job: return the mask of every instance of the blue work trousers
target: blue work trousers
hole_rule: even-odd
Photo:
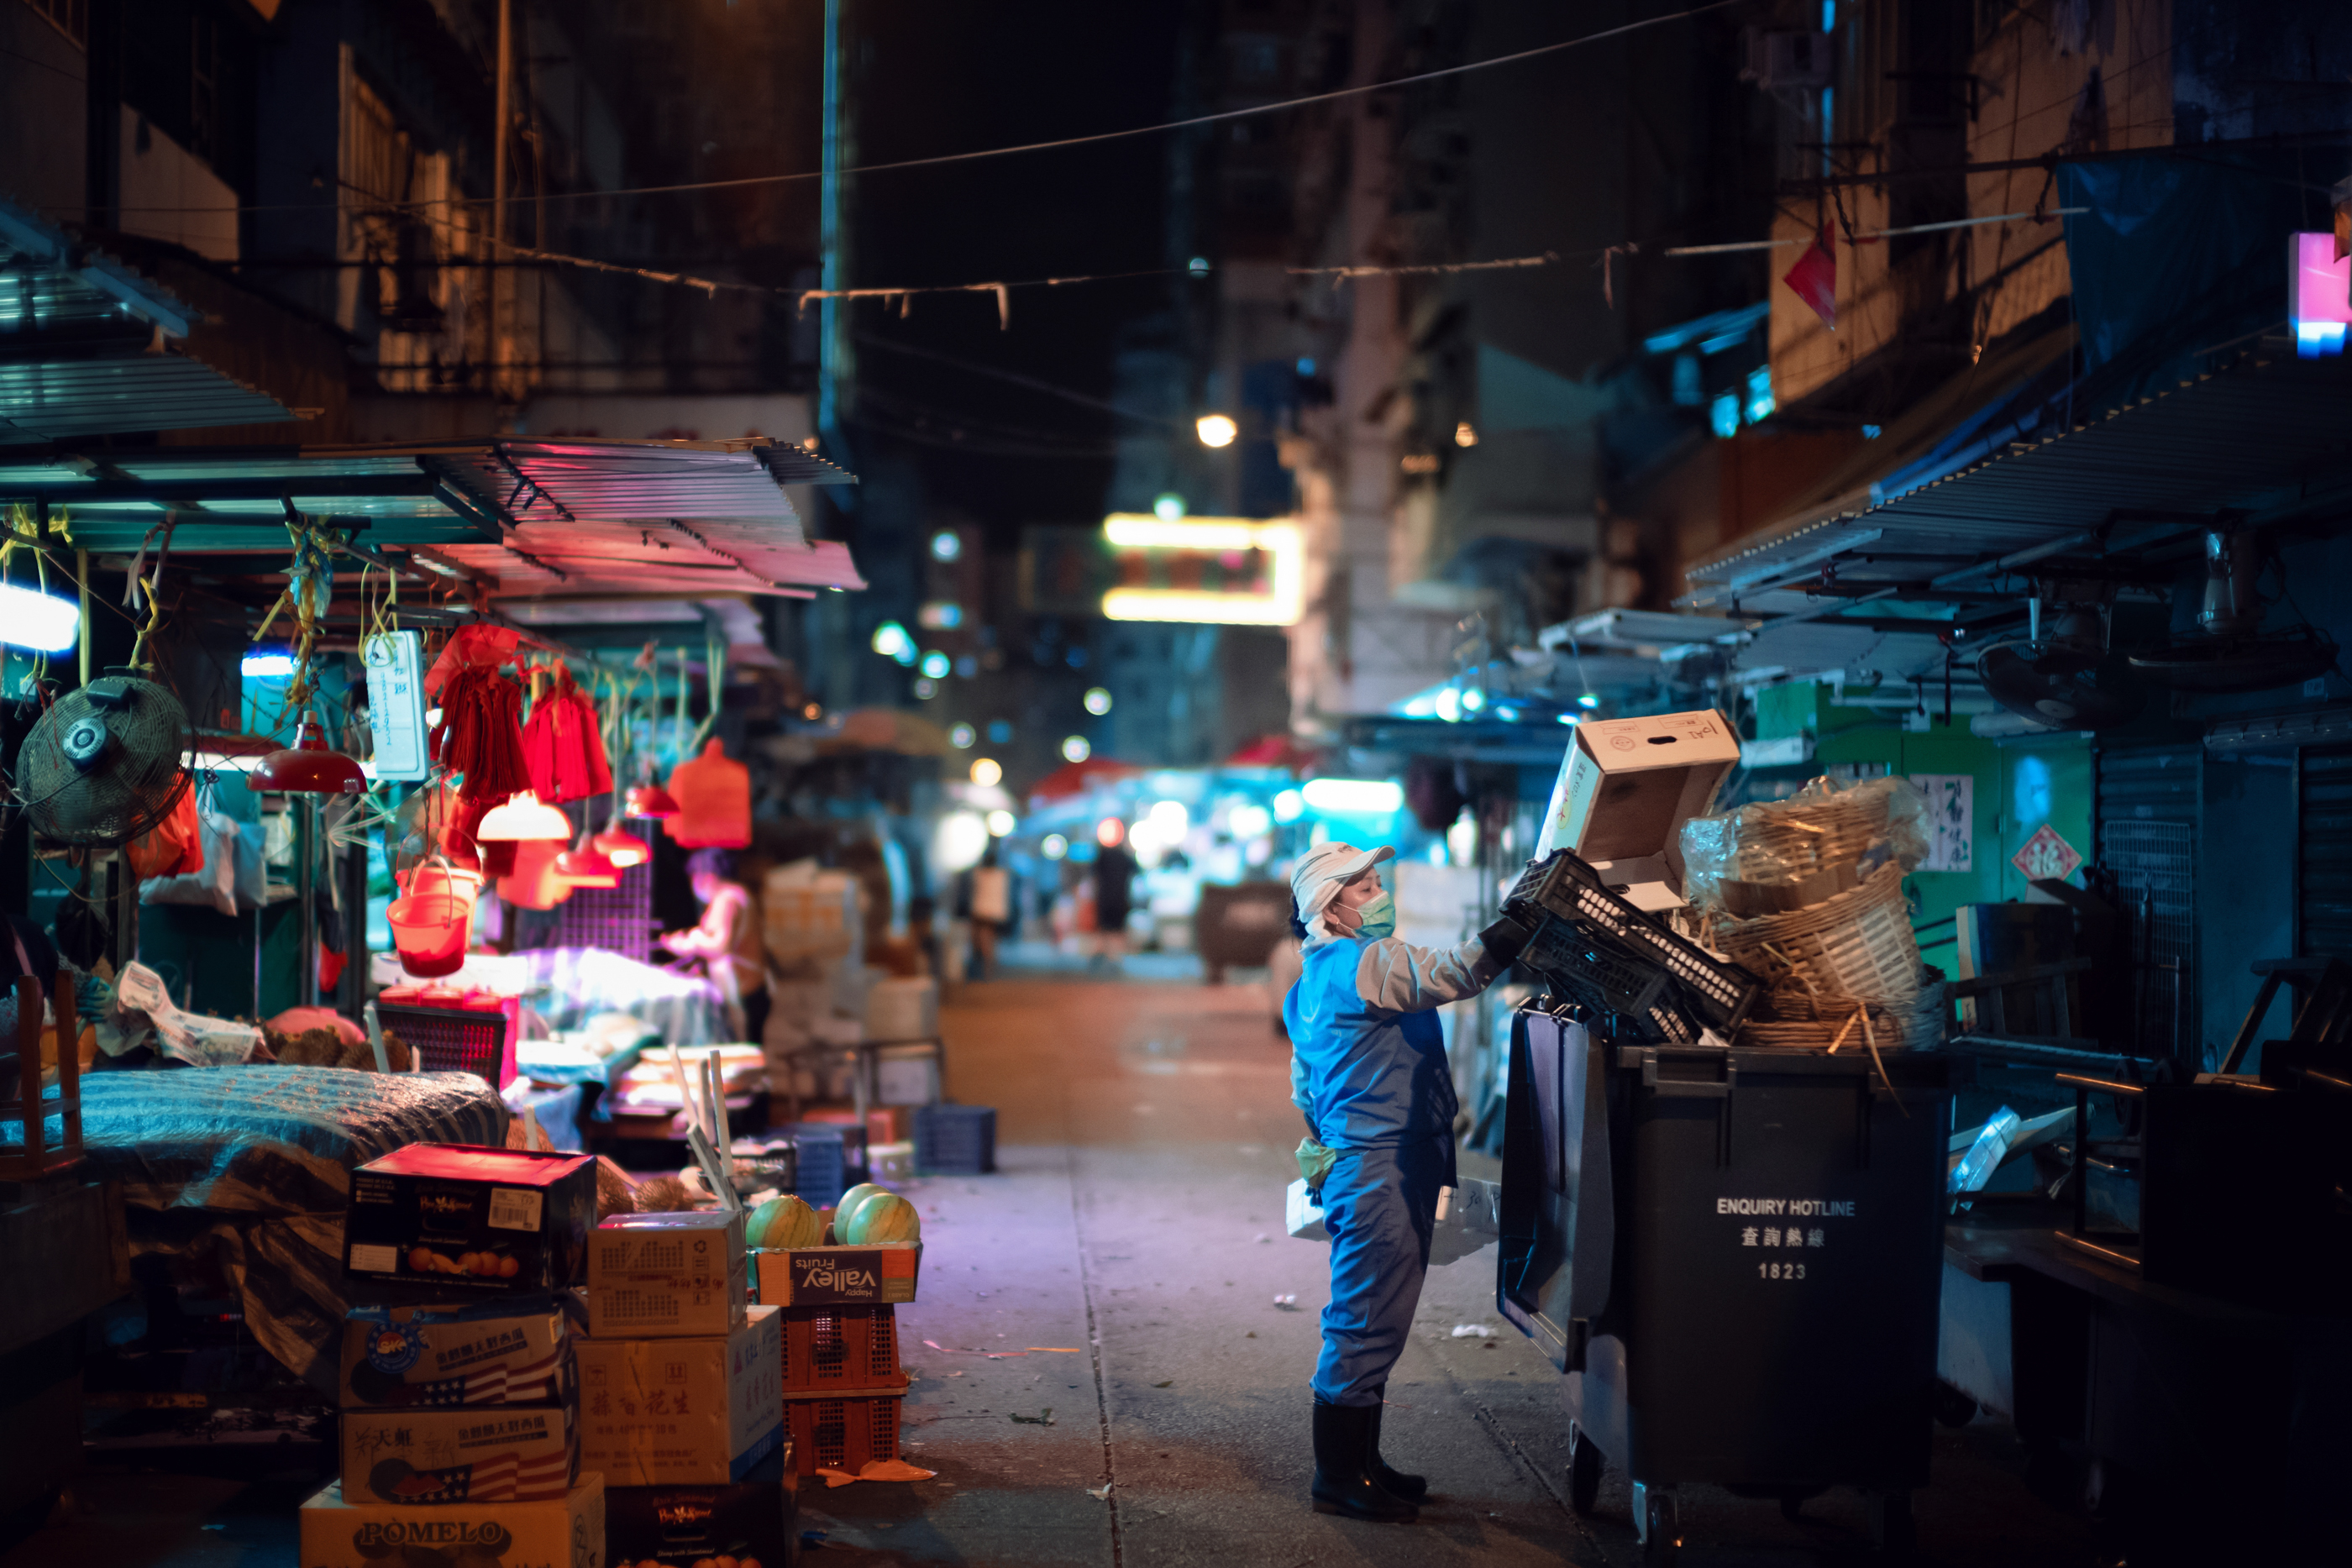
[[[1454,1145],[1450,1132],[1401,1145],[1342,1150],[1322,1189],[1324,1222],[1331,1239],[1331,1296],[1322,1316],[1323,1346],[1311,1386],[1318,1400],[1334,1406],[1377,1406],[1411,1328],[1428,1263],[1440,1188],[1454,1185]]]

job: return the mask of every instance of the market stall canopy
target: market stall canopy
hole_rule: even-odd
[[[845,544],[805,539],[784,485],[855,483],[853,476],[798,445],[753,437],[719,442],[489,439],[409,445],[317,448],[91,450],[52,447],[0,454],[0,501],[66,512],[75,545],[99,550],[136,551],[169,518],[174,554],[285,553],[289,518],[354,530],[361,546],[405,551],[445,574],[472,578],[494,597],[696,591],[808,596],[820,588],[863,589]]]
[[[1108,758],[1090,757],[1083,761],[1066,763],[1047,774],[1030,789],[1032,800],[1050,801],[1081,795],[1097,785],[1141,776],[1145,768]]]
[[[760,612],[740,597],[682,598],[536,598],[509,604],[503,612],[510,623],[578,649],[641,647],[647,643],[698,654],[714,641],[727,650],[730,665],[778,665],[776,656],[767,645]]]
[[[2282,340],[2179,387],[2041,441],[2021,441],[1969,468],[1864,509],[1806,520],[1752,538],[1692,567],[1682,607],[1769,616],[1788,612],[1831,622],[1869,620],[1885,631],[1933,632],[1957,608],[1989,598],[2015,599],[2032,570],[2081,570],[2086,558],[2117,569],[2150,548],[2177,548],[2207,528],[2286,525],[2338,515],[2352,494],[2352,445],[2347,445],[2343,411],[2352,392],[2352,371],[2342,359],[2302,360]]]
[[[190,306],[120,262],[86,247],[27,208],[0,197],[0,446],[124,433],[290,422],[297,415],[276,400],[173,348],[172,340],[185,339],[200,317]]]

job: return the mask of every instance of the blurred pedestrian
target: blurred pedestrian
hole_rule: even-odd
[[[1098,944],[1091,964],[1096,969],[1120,970],[1126,949],[1128,923],[1131,912],[1132,884],[1139,865],[1126,842],[1124,825],[1118,818],[1106,818],[1097,829],[1098,850],[1092,867],[1095,919]]]
[[[970,873],[969,906],[967,910],[977,960],[975,977],[987,979],[994,973],[1001,936],[1013,916],[1012,880],[1010,872],[1000,864],[998,843],[992,840],[979,863]]]

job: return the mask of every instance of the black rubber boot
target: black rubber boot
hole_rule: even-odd
[[[1313,1408],[1313,1442],[1316,1468],[1312,1489],[1315,1511],[1380,1522],[1413,1522],[1419,1515],[1414,1504],[1393,1496],[1368,1473],[1380,1407],[1329,1405],[1318,1398]]]
[[[1379,1452],[1384,1405],[1371,1406],[1372,1414],[1370,1438],[1368,1472],[1381,1487],[1400,1500],[1418,1505],[1428,1495],[1428,1486],[1424,1478],[1398,1471],[1387,1464]]]

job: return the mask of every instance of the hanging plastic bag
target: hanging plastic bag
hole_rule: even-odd
[[[722,742],[715,737],[708,741],[700,756],[677,764],[667,781],[667,789],[678,803],[679,812],[663,820],[663,831],[681,847],[744,848],[751,842],[751,799],[749,768],[725,756]]]
[[[134,874],[142,880],[197,872],[205,864],[194,785],[184,782],[172,809],[160,822],[125,846],[125,855]]]
[[[203,854],[197,870],[146,880],[139,887],[142,904],[206,905],[227,916],[251,911],[262,902],[264,884],[260,835],[220,811],[209,786],[204,789],[195,806]]]

